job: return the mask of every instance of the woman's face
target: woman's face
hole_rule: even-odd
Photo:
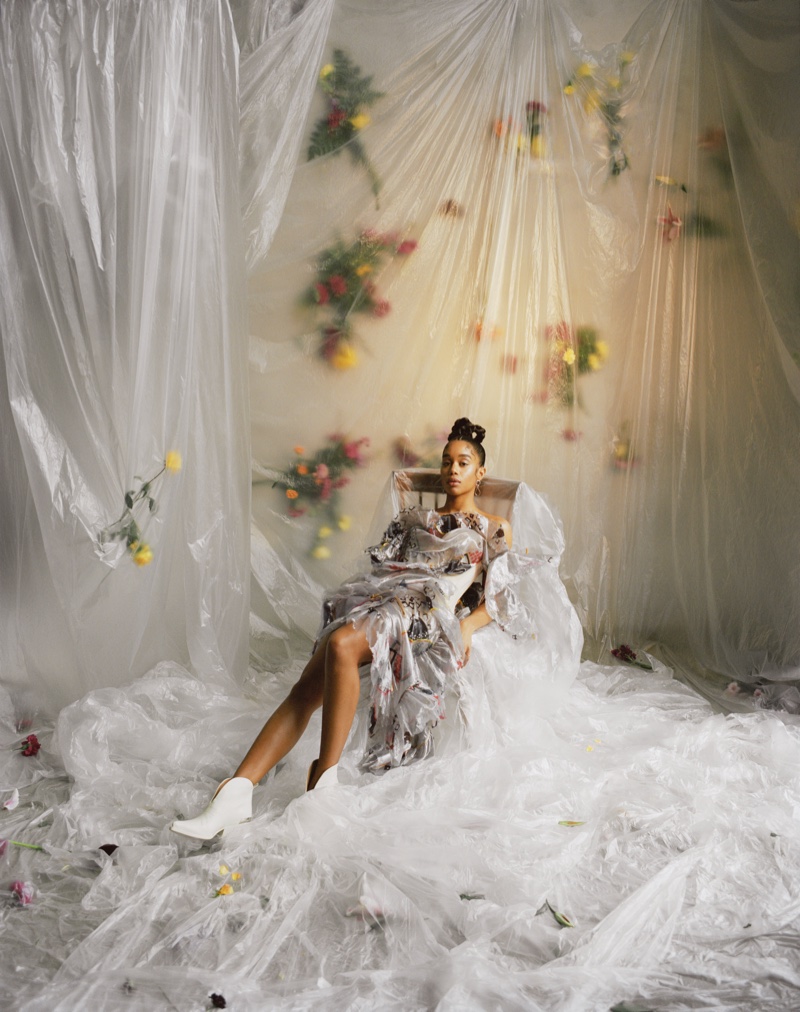
[[[475,449],[469,442],[460,440],[452,440],[444,448],[440,472],[443,487],[448,494],[453,496],[464,495],[474,490],[478,481],[482,479],[486,472],[486,468],[479,464],[479,460]]]

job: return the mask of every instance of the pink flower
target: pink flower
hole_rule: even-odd
[[[382,299],[375,303],[372,311],[374,316],[379,317],[383,317],[388,314],[391,308],[390,303],[386,300]]]
[[[544,114],[547,112],[547,108],[545,104],[538,101],[533,100],[526,103],[526,112],[530,114]]]
[[[668,204],[666,216],[658,217],[658,223],[663,226],[663,232],[662,237],[664,242],[669,242],[679,237],[681,228],[683,223],[681,218],[675,215]]]
[[[19,881],[11,882],[10,888],[11,892],[15,895],[21,905],[25,906],[33,903],[34,891],[33,886],[29,883]]]
[[[329,478],[329,470],[328,466],[324,463],[320,463],[317,467],[314,474],[315,479],[318,483],[325,479]]]
[[[347,293],[347,281],[340,275],[333,275],[328,278],[328,285],[334,296],[341,296]]]
[[[397,247],[396,254],[407,255],[415,251],[418,245],[417,241],[409,239],[400,243]]]
[[[563,439],[567,441],[574,442],[578,441],[580,439],[581,433],[572,428],[565,428],[561,434]]]
[[[316,299],[317,303],[321,305],[328,303],[330,299],[330,293],[328,289],[324,284],[317,282],[314,286]]]
[[[369,438],[363,438],[355,441],[345,443],[343,448],[345,455],[348,459],[352,460],[360,467],[364,462],[364,458],[361,451],[362,446],[369,446]]]
[[[727,694],[735,695],[739,694],[741,690],[739,683],[734,681],[729,683],[725,690]]]
[[[10,797],[3,803],[2,807],[8,811],[12,811],[18,806],[20,797],[19,791],[16,787],[12,792]]]

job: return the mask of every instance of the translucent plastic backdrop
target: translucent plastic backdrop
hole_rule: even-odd
[[[249,446],[241,226],[238,197],[238,51],[226,5],[185,2],[153,3],[39,2],[3,3],[0,16],[0,252],[4,289],[0,315],[8,398],[2,398],[2,631],[0,645],[3,681],[19,694],[28,690],[54,708],[95,686],[124,683],[164,658],[182,661],[204,678],[225,677],[246,662],[249,489],[246,474]],[[156,510],[145,501],[144,538],[154,558],[139,569],[122,540],[102,543],[101,532],[123,515],[124,495],[161,470],[168,452],[181,454],[182,470],[164,474],[150,490]]]
[[[790,5],[679,2],[643,4],[617,35],[603,35],[603,18],[591,5],[548,2],[440,2],[424,4],[338,3],[294,181],[265,266],[250,277],[254,501],[254,651],[261,664],[272,666],[289,650],[295,633],[313,634],[319,585],[332,585],[356,565],[378,492],[391,466],[435,459],[450,421],[466,413],[486,427],[489,469],[497,475],[523,479],[551,497],[565,521],[567,549],[562,568],[595,657],[616,642],[662,642],[697,668],[750,682],[764,674],[789,679],[800,658],[800,536],[795,519],[800,480],[797,345],[797,129],[791,118],[798,96],[798,16]],[[338,129],[337,111],[323,95],[339,47],[383,95],[360,110],[353,140],[342,149],[307,162],[304,152],[319,121]],[[330,329],[338,281],[318,258],[340,239],[347,251],[366,229],[386,244],[379,264],[368,267],[373,313],[347,312],[344,340]],[[363,439],[339,475],[338,501],[312,490],[288,499],[299,467],[316,476],[320,462]]]

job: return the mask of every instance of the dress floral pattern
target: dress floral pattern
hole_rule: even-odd
[[[371,701],[368,743],[360,768],[378,772],[424,759],[433,753],[433,729],[445,715],[443,700],[447,683],[456,677],[465,657],[459,621],[484,601],[486,580],[495,561],[509,551],[502,525],[480,513],[440,513],[433,509],[411,508],[398,513],[378,544],[367,549],[372,562],[372,572],[352,577],[324,600],[322,637],[346,622],[362,625],[374,656],[370,665]]]

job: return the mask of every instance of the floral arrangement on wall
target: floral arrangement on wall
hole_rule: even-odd
[[[335,369],[344,370],[354,367],[359,361],[353,342],[352,315],[359,313],[379,318],[387,315],[391,309],[390,303],[380,296],[374,277],[392,255],[408,256],[417,248],[416,240],[400,238],[396,233],[381,233],[366,229],[352,243],[339,240],[321,252],[316,260],[316,279],[303,295],[303,303],[315,309],[322,319],[319,325],[320,341],[318,349],[319,356]]]
[[[346,143],[352,160],[364,168],[370,181],[372,191],[377,199],[381,186],[381,181],[371,163],[359,134],[371,122],[366,110],[384,95],[372,87],[372,76],[363,76],[359,67],[354,64],[344,51],[336,49],[333,54],[333,62],[323,66],[318,77],[319,85],[327,98],[327,111],[316,123],[312,131],[307,154],[308,160],[337,151]]]
[[[656,175],[654,181],[658,187],[667,190],[671,194],[663,213],[657,217],[657,224],[662,228],[662,240],[666,243],[670,243],[684,236],[703,238],[723,237],[726,233],[724,226],[706,214],[700,212],[698,208],[690,204],[689,189],[685,184],[670,176],[664,175]],[[673,209],[673,201],[677,210]]]
[[[155,494],[156,485],[165,473],[175,474],[181,470],[182,464],[181,454],[174,450],[167,453],[162,468],[152,477],[147,480],[134,475],[134,480],[140,483],[138,488],[126,491],[124,495],[124,509],[119,519],[101,531],[96,538],[100,547],[112,541],[125,541],[127,549],[134,563],[140,567],[148,565],[153,559],[153,550],[144,537],[147,521],[158,511],[158,503]]]
[[[547,328],[546,333],[549,344],[549,353],[546,368],[546,386],[545,399],[558,401],[563,406],[570,407],[575,403],[577,387],[577,376],[596,372],[603,368],[609,354],[608,344],[598,338],[596,329],[590,326],[573,327],[564,320]]]
[[[547,108],[545,104],[537,100],[531,100],[526,103],[524,125],[518,123],[511,117],[496,120],[493,126],[493,135],[503,141],[506,147],[513,147],[519,154],[526,153],[535,158],[543,158],[546,154],[546,148],[544,134],[544,124]]]
[[[327,444],[310,454],[300,445],[294,447],[295,458],[284,471],[272,472],[272,488],[282,488],[285,498],[287,515],[291,518],[313,517],[321,521],[316,530],[310,553],[316,559],[330,558],[329,538],[338,531],[347,531],[350,526],[350,517],[341,511],[340,492],[351,480],[349,472],[366,465],[364,452],[370,441],[365,437],[350,441],[340,433],[329,435]]]
[[[626,91],[630,82],[630,69],[635,59],[635,52],[625,51],[619,55],[616,68],[606,73],[595,62],[584,62],[579,65],[564,87],[564,93],[580,99],[585,113],[599,117],[604,129],[608,154],[608,177],[617,177],[631,165],[623,147],[624,116],[623,109],[627,97]]]
[[[442,448],[447,441],[448,430],[429,434],[424,440],[416,444],[406,435],[399,436],[392,442],[392,453],[397,463],[402,467],[415,467],[440,469],[442,454]]]

